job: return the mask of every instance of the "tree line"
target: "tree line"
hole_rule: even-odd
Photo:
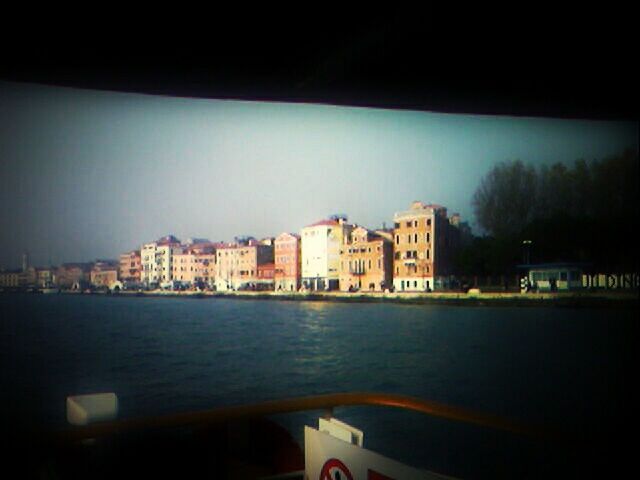
[[[620,154],[600,160],[577,160],[570,166],[560,163],[536,168],[519,160],[501,163],[493,167],[481,180],[473,196],[472,202],[476,219],[485,234],[473,238],[456,256],[454,264],[458,274],[477,275],[497,275],[515,272],[518,264],[562,261],[581,262],[594,271],[638,271],[638,257],[637,248],[639,165],[637,151],[628,150]]]

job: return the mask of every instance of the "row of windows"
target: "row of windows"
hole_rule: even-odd
[[[369,253],[373,252],[371,247],[361,247],[357,248],[351,248],[347,249],[348,254],[361,253]],[[376,249],[377,253],[381,251],[381,247],[377,245]],[[344,254],[344,250],[340,250],[340,254]]]
[[[348,272],[364,273],[367,264],[370,271],[372,267],[372,261],[370,260],[367,261],[363,260],[357,260],[351,261],[351,259],[348,263]],[[380,269],[382,268],[382,260],[378,258],[377,263],[377,268]],[[344,271],[345,269],[345,262],[341,262],[341,270]]]
[[[421,259],[423,258],[422,253],[414,250],[415,251],[405,251],[404,253],[404,257],[402,256],[402,252],[398,251],[394,254],[394,259],[396,260],[407,259],[415,259],[419,258]],[[430,259],[430,251],[431,250],[427,249],[424,255],[427,260]]]
[[[417,265],[413,264],[415,265],[406,265],[406,270],[407,274],[416,274],[418,273],[418,269]],[[397,276],[400,275],[400,267],[396,265],[395,273]],[[424,270],[424,273],[429,273],[431,268],[427,265]]]
[[[417,233],[413,234],[407,234],[406,238],[407,243],[411,244],[412,243],[418,243],[419,239],[419,235],[420,234]],[[430,232],[425,233],[425,240],[428,244],[430,241]],[[399,245],[401,237],[398,233],[396,236],[396,245]]]
[[[409,228],[413,227],[417,229],[419,222],[418,220],[412,220],[410,221],[406,221],[405,224],[406,227]],[[425,222],[425,224],[427,227],[431,225],[431,219],[427,218]],[[401,222],[395,222],[394,224],[394,228],[396,229],[400,228]]]

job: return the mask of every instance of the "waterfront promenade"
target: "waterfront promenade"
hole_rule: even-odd
[[[412,304],[433,304],[471,306],[558,306],[581,307],[614,306],[638,306],[639,292],[605,290],[589,291],[529,293],[511,292],[484,292],[472,289],[468,292],[346,292],[335,291],[315,292],[234,291],[221,292],[211,291],[173,291],[169,290],[127,291],[109,294],[115,296],[173,297],[188,298],[219,298],[254,299],[289,301],[369,302],[382,302]],[[79,292],[63,291],[62,294],[82,294]],[[92,294],[106,295],[106,292],[96,292]]]

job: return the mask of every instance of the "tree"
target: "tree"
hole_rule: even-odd
[[[481,227],[491,234],[500,237],[509,236],[519,233],[526,224],[531,221],[534,213],[536,193],[536,173],[533,167],[524,165],[520,160],[510,163],[502,163],[493,168],[482,180],[473,197],[473,205],[476,218]]]
[[[537,261],[578,261],[592,263],[595,269],[606,271],[632,271],[638,269],[638,250],[635,245],[635,232],[638,226],[638,189],[639,167],[637,151],[629,150],[622,154],[596,161],[577,160],[571,168],[560,163],[535,169],[518,161],[498,164],[483,178],[473,197],[474,211],[478,222],[492,240],[482,243],[484,259],[480,262],[477,256],[463,255],[458,259],[463,270],[474,268],[493,270],[517,262],[517,251],[525,239],[533,242],[533,257]]]

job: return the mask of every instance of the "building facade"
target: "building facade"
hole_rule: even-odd
[[[110,288],[118,279],[119,262],[107,260],[99,260],[94,263],[90,273],[90,281],[92,286],[96,288]]]
[[[141,282],[150,287],[157,287],[161,285],[169,283],[173,280],[173,255],[181,253],[183,250],[179,240],[174,235],[168,235],[155,242],[144,244],[141,249]]]
[[[257,278],[255,288],[257,290],[266,291],[264,290],[272,291],[274,290],[275,280],[275,263],[264,263],[262,264],[258,264],[257,269]]]
[[[52,286],[55,282],[55,269],[52,267],[40,267],[36,269],[36,283],[39,287],[43,288],[44,287],[48,287]]]
[[[6,270],[0,271],[0,287],[7,288],[16,288],[20,286],[20,278],[21,270],[14,269],[16,270]]]
[[[275,265],[274,278],[274,287],[275,291],[296,291],[300,289],[301,273],[301,243],[299,235],[288,233],[283,233],[274,240],[274,261]]]
[[[346,238],[354,227],[346,223],[346,216],[335,216],[328,219],[317,222],[302,229],[300,234],[301,240],[301,253],[302,257],[301,266],[301,281],[303,289],[316,290],[335,290],[339,289],[340,265],[340,251]]]
[[[215,282],[216,290],[221,291],[225,291],[256,288],[259,282],[258,273],[258,267],[267,264],[274,264],[274,246],[262,244],[254,239],[232,243],[219,247],[216,252],[216,269]]]
[[[172,265],[173,270],[172,277],[173,281],[188,286],[208,287],[213,288],[215,281],[216,248],[211,244],[202,242],[183,248],[182,252],[174,254]]]
[[[56,284],[61,288],[83,288],[89,285],[91,280],[91,271],[94,264],[88,263],[65,263],[60,265],[56,271]]]
[[[120,255],[119,261],[118,278],[124,283],[136,284],[141,282],[141,271],[142,267],[141,262],[141,254],[140,250],[134,250]]]
[[[383,291],[391,287],[393,283],[392,271],[393,267],[393,233],[380,230],[373,232],[363,227],[357,227],[352,232],[347,242],[342,247],[340,261],[340,291]]]
[[[430,291],[446,286],[448,276],[451,274],[449,261],[453,247],[447,248],[451,241],[451,231],[453,227],[447,218],[447,209],[439,205],[429,205],[416,201],[411,204],[409,210],[398,212],[394,215],[394,245],[393,284],[396,291]]]

